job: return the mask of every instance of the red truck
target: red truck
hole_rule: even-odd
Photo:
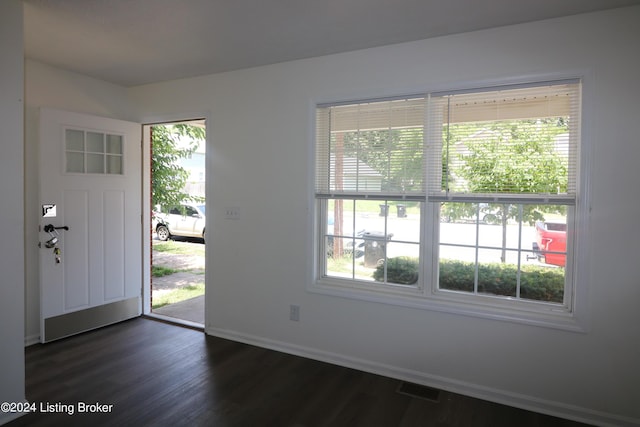
[[[566,262],[566,231],[567,227],[565,222],[555,221],[539,221],[535,223],[536,233],[536,240],[533,244],[533,252],[541,262],[552,265],[560,266],[564,267]]]

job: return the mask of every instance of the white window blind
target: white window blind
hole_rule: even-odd
[[[579,81],[564,81],[527,87],[512,87],[463,93],[451,93],[435,94],[430,97],[429,112],[429,165],[428,169],[429,197],[430,201],[463,200],[473,201],[486,196],[486,201],[555,201],[572,205],[575,201],[579,134],[580,92]]]
[[[410,199],[417,198],[424,200],[425,191],[424,174],[424,144],[425,98],[412,98],[318,107],[316,115],[316,197],[343,198],[357,196],[379,199],[398,197]]]

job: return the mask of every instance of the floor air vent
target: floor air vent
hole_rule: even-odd
[[[417,398],[428,400],[434,402],[439,402],[440,390],[433,388],[421,385],[406,382],[402,382],[399,386],[397,390],[398,393]]]

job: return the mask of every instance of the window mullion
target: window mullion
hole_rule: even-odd
[[[480,222],[479,218],[480,212],[480,205],[478,202],[476,205],[476,213],[475,218],[476,216],[475,227],[475,257],[474,280],[474,286],[473,293],[478,295],[479,279],[479,257],[480,235]]]
[[[352,266],[352,278],[355,279],[356,265],[356,249],[357,251],[356,242],[356,200],[353,200],[352,203],[352,234],[351,238],[352,244],[351,243],[352,250],[351,248],[352,254],[351,253]]]
[[[517,251],[518,255],[517,260],[516,286],[516,298],[520,300],[521,282],[521,270],[522,248],[522,233],[523,211],[523,205],[519,203],[518,208],[518,240]]]

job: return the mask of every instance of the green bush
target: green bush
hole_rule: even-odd
[[[562,303],[564,290],[564,269],[532,265],[522,265],[520,273],[520,297],[525,299],[551,302]],[[483,293],[506,296],[516,296],[517,266],[512,264],[492,263],[478,264],[478,292]],[[443,289],[467,292],[474,292],[475,263],[470,262],[447,260],[441,260],[439,268],[439,287]],[[417,282],[418,276],[418,259],[409,257],[398,257],[387,260],[387,283],[402,284],[413,284]],[[377,281],[384,281],[384,265],[379,265],[373,273],[373,278]]]
[[[386,264],[387,270],[387,283],[402,284],[408,285],[416,283],[419,277],[418,266],[418,260],[414,258],[402,256],[388,259]],[[373,278],[377,281],[384,281],[384,264],[377,266],[373,274]]]

